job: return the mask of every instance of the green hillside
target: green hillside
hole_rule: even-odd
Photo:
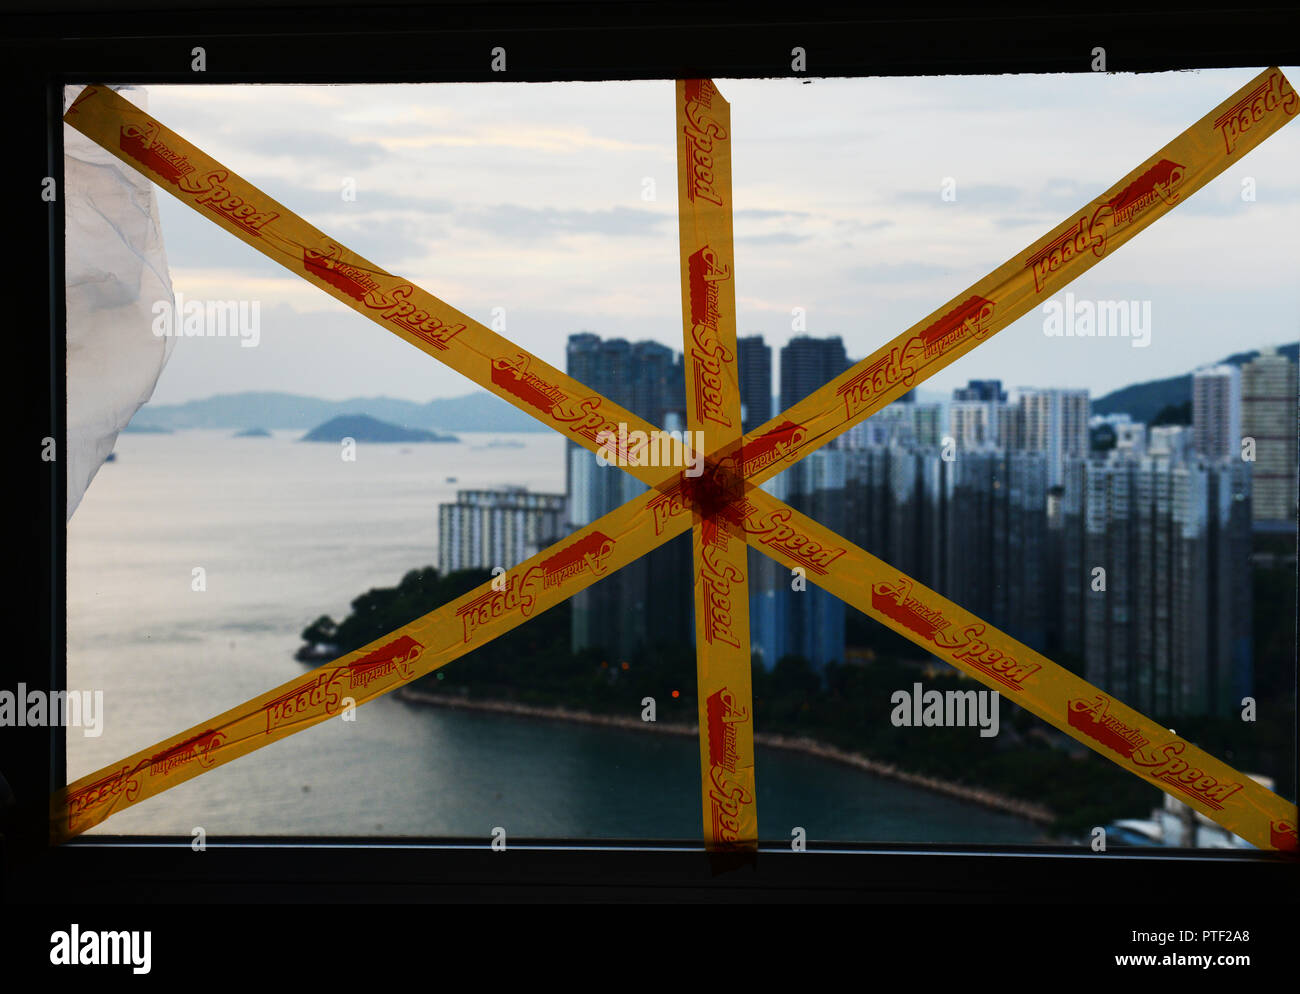
[[[1136,384],[1125,387],[1092,401],[1091,410],[1094,415],[1125,413],[1130,415],[1134,420],[1149,424],[1164,407],[1190,403],[1192,394],[1192,373]],[[1257,349],[1225,357],[1221,362],[1241,366],[1259,354]],[[1298,342],[1279,347],[1278,351],[1293,362],[1297,362]]]

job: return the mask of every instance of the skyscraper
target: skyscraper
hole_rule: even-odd
[[[760,334],[738,338],[738,359],[741,401],[743,409],[742,431],[748,433],[771,419],[772,375],[772,351]]]
[[[904,408],[910,416],[912,436],[915,444],[922,447],[938,447],[942,442],[943,431],[942,418],[942,406],[938,404],[928,404],[914,403]]]
[[[693,644],[692,588],[688,582],[664,582],[663,577],[691,577],[691,537],[683,534],[574,596],[572,611],[572,643],[574,650],[600,646],[624,659],[640,649],[659,643]],[[591,333],[571,334],[566,351],[566,370],[571,376],[665,431],[683,428],[685,401],[684,365],[681,356],[668,347],[649,341],[630,343],[622,339],[603,340]],[[599,466],[594,453],[572,442],[566,443],[566,470],[569,528],[584,526],[645,491],[646,486],[618,466]]]
[[[755,664],[770,669],[786,655],[800,655],[817,668],[844,658],[845,607],[842,601],[815,585],[813,576],[806,576],[797,582],[790,569],[752,548],[749,552],[751,641]],[[846,466],[853,453],[824,447],[804,457],[809,466],[799,491],[788,490],[789,472],[769,481],[763,488],[836,533],[844,534],[849,519],[846,504]]]
[[[782,587],[790,608],[784,617],[787,625],[786,652],[804,656],[818,670],[829,662],[843,662],[845,646],[845,611],[843,602],[809,580],[805,590],[792,590],[789,570],[781,568]],[[845,527],[845,452],[824,447],[803,457],[808,467],[802,478],[803,488],[797,492],[787,491],[786,498],[790,505],[837,534],[842,534]]]
[[[992,401],[959,399],[957,395],[966,391],[956,390],[948,414],[948,433],[954,440],[957,451],[974,451],[998,448],[1005,434],[1003,427],[1005,405]]]
[[[901,399],[886,406],[875,414],[850,428],[832,445],[836,448],[851,450],[877,445],[889,445],[905,447],[938,447],[942,441],[942,408],[940,404],[905,403]]]
[[[1052,598],[1059,561],[1048,541],[1046,459],[1043,453],[1011,453],[994,449],[966,452],[948,461],[937,448],[895,444],[871,446],[845,452],[849,482],[844,498],[846,536],[894,567],[1042,652],[1057,628],[1057,602]]]
[[[967,387],[954,389],[952,398],[956,401],[969,401],[1005,403],[1007,399],[1007,394],[1002,388],[1002,382],[998,380],[969,380]]]
[[[1250,534],[1250,465],[1239,460],[1211,461],[1190,452],[1191,430],[1170,425],[1150,430],[1124,415],[1105,418],[1116,428],[1119,443],[1103,457],[1087,451],[1088,398],[1085,391],[1024,389],[1009,410],[1023,414],[1014,449],[987,443],[988,400],[953,400],[957,412],[973,412],[978,427],[967,424],[959,413],[951,426],[966,442],[952,460],[916,439],[906,407],[892,404],[864,423],[854,445],[847,448],[846,535],[868,550],[1037,650],[1047,652],[1117,698],[1157,715],[1228,715],[1252,689]],[[1054,467],[1060,483],[1048,483]]]
[[[1000,625],[1012,636],[1041,651],[1045,650],[1056,628],[1057,605],[1047,597],[1053,585],[1048,576],[1060,569],[1049,545],[1047,510],[1048,498],[1048,470],[1046,458],[1040,453],[1006,453],[1004,466],[1005,487],[995,491],[995,498],[1005,501],[1006,539],[1001,553],[1004,560],[1007,592],[1006,614]]]
[[[840,337],[816,338],[809,336],[797,336],[782,348],[780,354],[780,410],[786,410],[844,372],[849,366],[847,355]]]
[[[1082,657],[1084,678],[1135,707],[1156,715],[1211,714],[1226,717],[1251,689],[1250,473],[1245,463],[1112,455],[1111,459],[1069,459],[1066,464],[1063,593],[1064,649]]]
[[[1047,457],[1049,487],[1062,484],[1065,459],[1074,456],[1086,456],[1089,450],[1088,424],[1090,411],[1089,394],[1087,390],[1021,388],[1016,406],[1012,448],[1024,451],[1044,453]]]
[[[751,555],[751,578],[756,589],[751,598],[751,620],[756,654],[769,669],[784,655],[801,655],[819,669],[828,662],[844,659],[844,604],[809,580],[805,589],[793,589],[789,571],[775,564],[764,564]],[[844,528],[846,452],[828,446],[810,453],[771,482],[772,490],[793,507],[838,533]],[[780,352],[781,374],[780,409],[788,409],[845,371],[850,366],[840,337],[821,339],[802,335],[791,340]]]
[[[754,663],[770,669],[781,656],[787,653],[787,607],[782,590],[787,584],[788,570],[751,546],[747,551],[747,571],[752,659]],[[738,338],[738,380],[743,409],[742,430],[747,433],[771,420],[773,401],[772,351],[760,334]],[[769,481],[764,488],[775,492],[781,488],[777,481]]]
[[[1139,456],[1145,454],[1147,447],[1147,426],[1140,422],[1129,421],[1114,425],[1116,435],[1115,450],[1126,457]]]
[[[1181,461],[1191,453],[1191,428],[1184,425],[1162,425],[1150,427],[1147,450],[1148,454],[1154,457],[1161,457]]]
[[[1297,458],[1296,435],[1297,401],[1297,366],[1274,349],[1268,349],[1241,368],[1241,434],[1255,440],[1255,460],[1253,465],[1252,496],[1253,515],[1256,521],[1285,522],[1294,527],[1297,513]]]
[[[1225,364],[1198,370],[1193,374],[1193,449],[1196,454],[1212,461],[1240,460],[1242,431],[1241,426],[1242,395],[1241,390],[1241,372],[1236,366]]]

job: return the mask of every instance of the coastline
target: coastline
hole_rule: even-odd
[[[795,751],[860,769],[867,772],[1045,825],[1054,821],[1052,814],[1043,806],[981,789],[918,774],[802,736],[790,736],[771,733],[754,733],[755,745]],[[481,711],[547,720],[553,720],[693,738],[698,736],[698,726],[663,722],[646,722],[639,719],[556,707],[544,707],[497,700],[472,700],[401,687],[394,693],[399,699],[419,705]]]

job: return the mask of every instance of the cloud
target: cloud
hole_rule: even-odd
[[[584,210],[578,209],[536,208],[515,204],[498,204],[492,206],[466,209],[458,212],[457,223],[489,233],[509,238],[533,238],[552,237],[558,234],[591,234],[611,236],[638,236],[650,234],[671,219],[667,213],[623,207]]]
[[[370,188],[363,179],[359,180],[355,191],[355,200],[345,202],[342,197],[342,175],[338,187],[331,189],[316,189],[302,188],[294,190],[292,208],[301,213],[315,212],[320,214],[362,216],[371,211],[396,211],[447,214],[453,210],[453,201],[447,198],[437,198]]]
[[[266,156],[292,158],[297,161],[304,159],[331,163],[345,172],[365,167],[388,157],[390,153],[377,143],[365,141],[355,141],[322,131],[277,129],[273,131],[236,134],[231,136],[234,142]]]
[[[894,225],[894,221],[887,219],[882,219],[866,222],[855,219],[844,219],[833,222],[841,229],[841,234],[860,234],[880,230]]]
[[[331,231],[337,233],[337,239],[359,254],[390,270],[398,260],[423,258],[435,242],[446,241],[446,228],[441,225],[431,225],[409,215],[386,217],[361,216],[332,224]]]
[[[953,268],[926,263],[904,262],[902,263],[880,263],[850,268],[843,271],[842,275],[845,279],[859,283],[883,284],[887,283],[920,282],[954,274]]]
[[[498,303],[510,305],[510,335],[560,367],[565,337],[588,322],[598,333],[657,338],[680,349],[676,203],[671,82],[333,87],[150,87],[153,113],[331,236],[483,321]],[[864,354],[1078,211],[1154,150],[1157,141],[1198,119],[1254,72],[1188,74],[1032,76],[791,81],[723,80],[733,110],[738,286],[747,329],[784,342],[794,305],[808,307],[812,334],[844,333],[854,354]],[[1105,350],[1082,354],[1069,376],[1098,388],[1182,371],[1190,354],[1218,358],[1225,326],[1249,344],[1294,320],[1297,277],[1286,265],[1300,204],[1300,131],[1285,130],[1134,242],[1117,263],[1106,259],[1075,292],[1101,298],[1151,297],[1159,324],[1152,348],[1124,354],[1148,365],[1121,369]],[[168,254],[187,295],[262,297],[268,346],[253,351],[279,363],[270,308],[278,302],[309,327],[343,306],[159,192]],[[312,376],[348,377],[349,389],[396,390],[397,361],[378,378],[343,345],[333,357],[317,354]],[[1251,286],[1250,312],[1228,317],[1212,309],[1217,286]],[[184,376],[196,391],[222,392],[224,369],[194,362]],[[981,349],[954,377],[995,372],[1006,355]],[[431,389],[423,366],[397,376],[402,391],[426,399]],[[1242,171],[1258,179],[1258,203],[1240,201]],[[659,202],[640,200],[645,176],[657,179]],[[943,176],[956,177],[956,203],[941,201]],[[356,202],[340,197],[344,176],[357,178]],[[1015,358],[1024,383],[1047,375]],[[1031,321],[1015,334],[1042,337]],[[240,134],[241,121],[253,122],[260,133]],[[1104,130],[1105,142],[1080,141]]]
[[[357,209],[380,200],[400,203],[403,198],[358,196],[357,204],[342,202],[338,195],[313,190],[293,194],[291,207],[331,237],[364,256],[389,269],[396,260],[417,258],[427,253],[431,244],[445,237],[450,205],[444,202],[414,200],[405,212]],[[257,252],[193,210],[169,197],[158,197],[163,227],[164,242],[171,266],[192,269],[265,271],[266,261]]]
[[[1042,228],[1045,234],[1054,224],[1059,222],[1059,218],[1055,221],[1051,220],[1052,215],[1045,211],[1040,215],[1026,215],[997,218],[993,223],[999,228],[1008,229],[1027,227]]]
[[[1025,191],[1017,187],[992,184],[963,184],[958,177],[956,185],[956,205],[993,206],[1006,206],[1019,203],[1025,195]],[[932,191],[909,191],[901,192],[896,195],[897,199],[912,203],[937,206],[946,209],[951,209],[955,203],[942,201],[940,187],[936,186]]]
[[[799,235],[789,232],[773,232],[768,234],[735,236],[735,242],[756,245],[788,245],[801,243],[809,240],[810,236],[806,235]]]
[[[749,208],[747,209],[738,209],[733,212],[733,217],[737,220],[769,220],[783,218],[807,218],[812,216],[809,212],[794,210]]]
[[[586,128],[532,126],[518,121],[508,126],[463,125],[456,131],[446,128],[435,133],[388,136],[376,139],[385,154],[400,150],[462,147],[508,149],[569,156],[576,150],[605,153],[665,153],[664,148],[648,143],[630,142],[592,134]]]
[[[1300,202],[1300,189],[1267,188],[1261,189],[1256,188],[1255,201],[1243,201],[1239,189],[1213,191],[1206,189],[1189,198],[1178,208],[1183,215],[1213,216],[1218,217],[1247,215],[1263,206],[1265,210],[1275,207]]]

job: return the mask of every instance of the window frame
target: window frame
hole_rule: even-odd
[[[685,4],[603,6],[604,24],[593,21],[588,8],[545,0],[487,6],[448,4],[416,10],[403,0],[369,11],[338,0],[315,0],[317,17],[305,17],[300,3],[267,9],[253,0],[228,0],[219,24],[213,11],[162,9],[162,0],[136,0],[153,18],[84,12],[89,0],[55,0],[56,10],[10,17],[9,66],[18,173],[14,231],[31,240],[44,231],[47,253],[28,252],[15,272],[15,306],[33,312],[15,328],[49,326],[49,336],[14,334],[21,369],[46,365],[50,373],[23,386],[34,393],[15,430],[23,445],[47,435],[66,443],[63,200],[45,204],[33,195],[35,172],[63,183],[62,92],[64,85],[90,82],[151,84],[500,81],[488,68],[491,46],[510,50],[511,81],[752,77],[782,74],[792,44],[807,48],[812,73],[831,76],[1086,72],[1092,46],[1106,46],[1112,72],[1300,64],[1300,12],[1281,5],[1253,12],[1249,35],[1242,35],[1239,9],[1210,8],[1171,22],[1169,12],[1144,4],[1121,13],[898,13],[838,10],[822,22],[817,4],[743,23]],[[738,897],[1046,899],[1111,885],[1167,896],[1274,900],[1283,890],[1300,891],[1300,862],[1282,854],[1253,851],[1115,851],[1102,858],[1068,848],[888,845],[861,848],[809,843],[806,854],[770,844],[736,873],[707,861],[699,842],[512,840],[509,857],[491,853],[486,839],[260,837],[209,841],[209,859],[187,862],[189,839],[94,836],[51,847],[45,839],[45,794],[66,784],[65,728],[7,729],[0,757],[19,807],[1,844],[17,896],[61,880],[66,895],[91,878],[116,899],[214,899],[233,892],[248,900],[269,892],[312,900],[328,878],[338,899],[360,900],[394,894],[449,898],[483,892],[500,899],[575,896],[689,898],[705,887]],[[10,681],[53,691],[66,690],[66,472],[60,462],[38,465],[36,486],[25,488],[21,563],[37,571],[14,615],[24,627],[9,658]],[[188,68],[191,46],[205,45],[209,69],[198,75]]]

